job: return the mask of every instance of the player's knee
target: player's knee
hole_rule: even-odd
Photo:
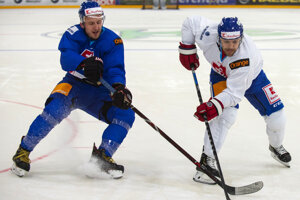
[[[55,98],[51,97],[48,97],[45,103],[45,108],[50,102],[51,104],[51,101]]]
[[[224,109],[222,115],[220,115],[220,117],[225,126],[229,129],[235,122],[236,121],[237,113],[238,109],[234,107],[229,107]]]
[[[273,132],[277,132],[281,130],[284,130],[286,122],[286,117],[283,109],[280,110],[275,112],[270,115],[265,117],[265,121],[267,125],[267,128],[273,131]]]
[[[118,125],[124,128],[128,131],[132,126],[135,120],[135,115],[133,111],[134,110],[128,109],[126,110],[118,109],[116,112],[114,117],[113,118],[111,123],[114,124]]]
[[[47,100],[45,104],[46,105],[42,114],[41,115],[41,116],[52,124],[57,124],[59,123],[70,114],[71,110],[72,103],[64,99],[58,98],[48,98],[50,99],[49,101]]]
[[[118,116],[117,118],[125,122],[126,122],[131,128],[135,120],[135,114],[133,110],[131,109],[124,110],[120,109],[119,113],[118,111]]]

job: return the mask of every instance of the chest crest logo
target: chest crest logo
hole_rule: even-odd
[[[226,66],[225,68],[222,64],[219,65],[214,62],[213,61],[212,66],[213,70],[222,76],[226,78],[227,78],[226,70]]]
[[[81,54],[83,57],[88,58],[94,56],[94,52],[88,49],[85,49]]]

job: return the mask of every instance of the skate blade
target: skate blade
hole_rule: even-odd
[[[11,168],[12,173],[13,173],[18,176],[21,177],[23,177],[26,173],[27,171],[24,170],[16,166],[14,162]]]
[[[197,182],[210,185],[214,185],[217,183],[215,182],[209,177],[204,173],[199,171],[197,171],[193,178],[194,181]]]
[[[114,170],[110,170],[107,172],[99,170],[100,171],[96,173],[98,174],[93,173],[95,174],[90,173],[90,172],[85,174],[86,177],[89,178],[93,179],[96,178],[105,178],[120,179],[123,177],[123,173],[120,171]]]
[[[119,179],[123,177],[123,172],[119,170],[108,170],[108,174],[114,179]]]
[[[82,168],[84,174],[89,178],[108,178],[119,179],[123,177],[123,172],[122,170],[110,169],[104,169],[103,164],[102,162],[99,162],[99,160],[92,157],[89,162],[85,163],[81,168]]]
[[[284,162],[279,159],[275,154],[271,152],[271,156],[277,161],[283,165],[288,168],[290,168],[290,166],[289,162]]]

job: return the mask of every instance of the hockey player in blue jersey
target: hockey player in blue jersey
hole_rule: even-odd
[[[109,174],[114,178],[121,178],[124,171],[124,167],[115,163],[112,157],[126,136],[129,130],[132,126],[135,118],[134,113],[130,108],[132,100],[132,94],[126,87],[126,82],[124,62],[124,48],[122,40],[119,36],[109,29],[103,26],[105,16],[103,11],[97,2],[88,1],[82,3],[79,10],[80,24],[70,27],[63,35],[59,44],[59,49],[61,53],[60,61],[62,69],[67,72],[64,78],[55,87],[46,101],[44,110],[33,122],[30,127],[26,136],[22,137],[21,143],[16,153],[13,157],[13,161],[12,172],[19,176],[24,176],[30,169],[30,163],[29,154],[43,138],[45,138],[49,132],[75,109],[80,109],[100,120],[108,124],[102,135],[102,142],[98,149],[94,143],[92,154],[92,158],[96,160],[101,170]],[[99,82],[101,76],[117,90],[113,95]]]

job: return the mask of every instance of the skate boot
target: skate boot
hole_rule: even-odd
[[[13,164],[11,168],[11,171],[15,174],[20,177],[22,177],[27,173],[25,172],[29,172],[30,168],[30,162],[29,156],[30,152],[22,148],[21,145],[20,145],[12,159],[13,160]]]
[[[107,156],[105,152],[105,149],[97,149],[95,145],[94,143],[94,145],[91,158],[91,162],[95,162],[100,169],[111,176],[112,178],[117,179],[122,178],[124,171],[124,166],[116,164],[112,157]]]
[[[217,169],[215,166],[215,159],[208,156],[204,153],[203,152],[200,160],[200,164],[202,165],[215,176],[218,177],[220,177]],[[207,184],[213,185],[216,184],[215,182],[202,171],[200,167],[197,167],[196,169],[197,171],[193,178],[194,181],[202,183]]]
[[[283,145],[280,146],[276,148],[271,146],[272,145],[269,145],[269,149],[271,152],[271,156],[276,160],[285,166],[289,168],[290,166],[289,162],[291,161],[291,156],[289,152],[287,152],[287,151],[283,146]]]

